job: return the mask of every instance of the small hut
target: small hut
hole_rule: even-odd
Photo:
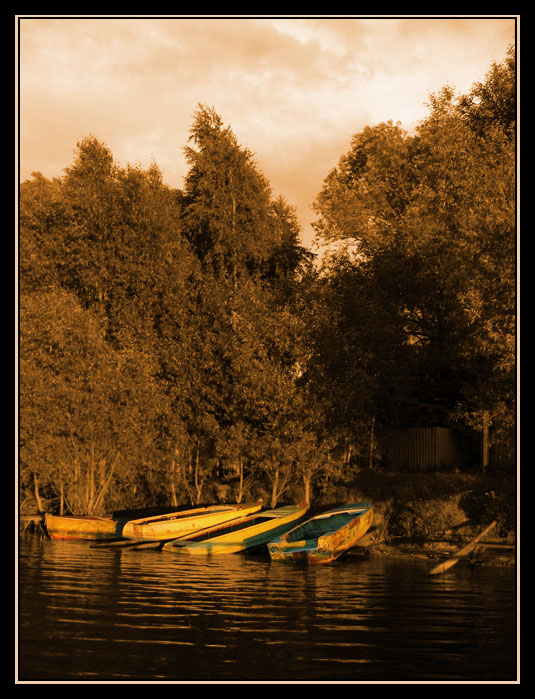
[[[452,428],[438,427],[420,427],[395,431],[383,437],[382,442],[382,448],[386,469],[395,472],[424,472],[445,469],[452,470],[461,469],[467,459],[458,435]]]

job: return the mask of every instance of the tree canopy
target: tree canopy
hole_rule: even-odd
[[[372,300],[367,312],[403,340],[393,341],[398,353],[399,378],[409,372],[408,406],[399,403],[401,424],[413,424],[428,421],[434,425],[459,419],[478,424],[482,411],[490,411],[496,423],[511,424],[514,418],[516,275],[515,93],[514,54],[511,50],[503,66],[493,65],[485,82],[475,86],[470,94],[456,99],[450,87],[430,96],[429,113],[412,137],[391,122],[367,128],[352,138],[350,150],[328,176],[314,206],[319,216],[315,229],[321,240],[350,240],[357,256],[352,263],[336,258],[327,273],[328,280],[349,273],[353,281],[339,302],[349,306],[341,322],[349,322],[360,338],[374,325],[363,322],[359,309],[365,299]],[[395,378],[389,378],[387,386],[395,386]],[[373,373],[384,381],[382,371]],[[377,356],[384,358],[384,348]]]
[[[322,242],[341,241],[349,245],[319,261],[301,243],[296,210],[280,195],[275,196],[253,157],[213,108],[199,104],[184,153],[189,167],[182,192],[166,186],[156,163],[147,168],[117,165],[109,148],[92,135],[82,140],[63,176],[49,180],[37,173],[20,187],[20,482],[23,493],[33,490],[58,512],[95,513],[135,506],[263,496],[273,505],[299,487],[309,499],[314,490],[380,462],[377,434],[399,427],[426,425],[479,427],[482,414],[492,415],[495,441],[507,446],[515,414],[516,211],[514,53],[501,65],[493,65],[485,81],[458,98],[449,87],[430,97],[429,113],[412,136],[392,121],[367,127],[352,137],[349,148],[326,178],[315,202],[317,237]]]

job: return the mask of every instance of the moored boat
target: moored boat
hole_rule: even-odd
[[[217,505],[192,509],[143,519],[131,520],[123,527],[122,534],[124,538],[142,541],[170,541],[197,531],[238,519],[241,519],[261,509],[262,501],[257,502],[232,505]]]
[[[263,546],[273,539],[281,535],[292,527],[298,519],[304,516],[309,508],[307,502],[296,505],[282,507],[257,513],[236,521],[210,528],[189,536],[183,537],[165,544],[162,549],[176,553],[196,555],[227,554],[237,553]]]
[[[70,515],[56,515],[45,513],[45,527],[47,532],[51,539],[72,539],[95,540],[117,540],[122,538],[122,531],[124,526],[128,520],[120,518],[108,518],[91,515],[76,516]]]
[[[367,502],[360,502],[341,506],[317,515],[298,525],[268,544],[269,553],[272,560],[279,561],[305,562],[311,564],[321,564],[330,563],[355,544],[368,530],[372,523],[373,517],[373,509],[371,504]]]

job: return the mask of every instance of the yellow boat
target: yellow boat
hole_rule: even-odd
[[[122,529],[128,520],[117,518],[107,518],[90,515],[80,516],[62,516],[45,513],[45,527],[47,532],[51,539],[72,539],[95,540],[116,540],[122,538]]]
[[[180,537],[189,535],[199,530],[225,523],[232,520],[241,519],[261,509],[262,501],[232,505],[217,505],[199,508],[146,518],[128,521],[122,529],[122,534],[124,538],[142,541],[170,541]]]
[[[290,529],[298,519],[305,515],[308,508],[307,502],[297,505],[282,507],[272,510],[268,510],[231,522],[210,528],[188,536],[164,544],[163,549],[171,552],[195,555],[228,554],[236,553],[262,546]]]

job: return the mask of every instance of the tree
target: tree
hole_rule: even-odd
[[[359,134],[353,136],[349,152],[340,158],[338,166],[329,173],[314,205],[319,218],[313,225],[320,239],[331,241],[349,239],[356,243],[360,256],[369,256],[382,247],[391,243],[399,233],[399,224],[410,196],[412,175],[409,158],[410,139],[400,126],[389,121],[373,127],[367,127]]]
[[[231,376],[226,401],[226,425],[232,429],[228,434],[236,439],[231,443],[235,459],[250,463],[265,476],[271,487],[271,506],[273,507],[289,485],[292,474],[291,444],[295,433],[296,387],[296,344],[298,327],[295,316],[288,307],[278,305],[261,281],[251,278],[242,284],[233,298],[233,309],[229,372]],[[242,439],[247,434],[248,441]]]
[[[66,214],[62,199],[62,184],[60,180],[48,180],[40,172],[33,172],[31,180],[22,183],[20,193],[19,221],[20,225],[19,246],[19,278],[20,290],[22,294],[38,290],[54,288],[59,285],[58,268],[58,248],[61,231],[65,223]]]
[[[103,512],[108,504],[116,502],[117,493],[129,483],[135,485],[135,474],[150,464],[156,420],[162,399],[152,376],[152,368],[147,357],[125,351],[115,352],[106,342],[102,328],[93,314],[83,309],[71,293],[58,289],[24,295],[21,300],[21,383],[20,396],[21,476],[24,483],[29,473],[60,499],[60,512],[66,509],[76,514],[98,514]]]
[[[206,264],[210,264],[219,276],[228,276],[235,288],[239,276],[257,268],[269,255],[275,242],[269,216],[271,193],[268,183],[257,167],[250,152],[239,145],[230,127],[224,128],[222,121],[213,109],[199,104],[190,133],[193,147],[188,146],[184,149],[190,169],[186,178],[183,202],[183,221],[184,231],[201,260]]]
[[[292,352],[287,340],[289,312],[284,306],[290,294],[292,276],[306,256],[298,241],[299,230],[294,210],[281,198],[272,201],[269,185],[258,169],[249,151],[240,146],[230,128],[226,128],[214,110],[200,105],[191,130],[192,146],[185,149],[189,167],[184,194],[181,201],[183,230],[200,262],[202,271],[194,303],[197,324],[183,341],[188,350],[185,359],[193,380],[181,403],[188,417],[188,435],[202,435],[208,462],[223,459],[234,464],[240,477],[237,497],[242,498],[246,465],[264,465],[268,478],[273,477],[273,503],[281,492],[285,442],[277,431],[285,429],[283,423],[277,422],[276,415],[292,391],[291,363]]]
[[[449,293],[451,307],[458,306],[457,316],[464,321],[457,323],[456,341],[457,365],[464,368],[456,409],[451,411],[453,417],[461,417],[473,426],[481,425],[484,413],[489,411],[494,420],[511,424],[514,414],[516,246],[515,223],[515,145],[512,136],[513,121],[503,116],[514,112],[514,72],[509,58],[503,69],[494,66],[487,83],[475,87],[473,94],[486,95],[467,120],[467,99],[454,101],[450,95],[439,95],[432,101],[432,113],[419,130],[419,163],[423,164],[421,184],[409,222],[413,240],[419,240],[429,258],[439,260],[442,288]],[[486,108],[484,120],[479,109],[498,87],[500,91],[495,100],[501,107],[490,120],[491,111]],[[498,73],[503,80],[495,80]]]
[[[390,122],[366,129],[352,138],[350,150],[328,176],[316,202],[318,235],[323,239],[352,241],[354,253],[348,274],[348,256],[333,257],[329,280],[345,280],[348,286],[339,297],[331,295],[338,313],[334,314],[332,326],[345,375],[361,366],[360,379],[354,377],[352,384],[388,386],[391,406],[404,407],[404,421],[441,425],[471,411],[502,410],[504,401],[511,404],[514,333],[515,247],[515,196],[513,120],[514,106],[514,64],[511,55],[503,66],[494,66],[486,82],[475,86],[469,96],[456,99],[450,87],[430,97],[430,113],[411,138]],[[399,403],[392,389],[394,376],[386,371],[385,348],[392,349],[411,378],[405,400]],[[373,342],[388,329],[392,342]],[[371,347],[377,350],[371,363],[365,359]],[[370,390],[371,404],[377,401],[377,392]],[[334,367],[334,354],[325,365]],[[360,315],[360,305],[368,311]]]
[[[57,393],[72,403],[71,420],[88,418],[87,410],[95,410],[93,438],[85,435],[85,444],[95,442],[94,453],[105,448],[117,420],[115,400],[127,390],[133,403],[130,424],[122,417],[123,433],[135,428],[152,440],[152,450],[146,462],[140,454],[121,471],[122,495],[129,500],[126,483],[131,485],[130,493],[140,493],[140,489],[158,487],[154,480],[162,461],[169,464],[169,454],[166,450],[165,422],[169,409],[165,398],[158,353],[163,300],[168,289],[187,284],[187,277],[193,273],[195,261],[179,231],[176,195],[164,185],[156,165],[146,171],[129,166],[123,169],[114,164],[112,154],[105,145],[90,137],[80,142],[74,162],[61,180],[48,181],[38,174],[21,188],[21,277],[22,305],[25,309],[26,339],[42,325],[38,316],[28,311],[46,295],[58,308],[50,320],[50,326],[72,357],[72,369],[62,362],[58,364]],[[69,327],[77,323],[77,316],[101,354],[90,366],[86,365],[85,339],[76,335],[69,339]],[[65,384],[71,371],[87,378],[92,398],[78,403]],[[53,438],[64,462],[73,462],[74,440]],[[71,506],[97,507],[103,502],[83,495],[84,487],[78,494],[70,493]],[[30,353],[25,349],[25,371],[20,375],[23,392],[30,375],[37,380]],[[135,412],[143,392],[149,402],[146,408],[148,423],[143,429],[141,417]],[[115,373],[121,369],[125,383],[129,372],[138,372],[136,389],[121,383]],[[44,420],[49,409],[45,393],[41,393],[41,404],[33,404],[36,413],[42,412]],[[27,443],[40,440],[28,425]],[[54,471],[53,486],[66,480]],[[155,434],[151,420],[156,420],[161,431]],[[96,467],[91,467],[90,480],[98,475]],[[170,482],[165,474],[161,474],[162,483]],[[113,463],[115,456],[107,456],[107,463]],[[38,355],[38,342],[31,346]],[[60,464],[59,452],[54,459]]]
[[[162,181],[161,174],[154,164],[147,170],[130,166],[123,169],[115,164],[110,149],[91,136],[80,143],[73,165],[67,169],[62,188],[62,195],[66,216],[58,244],[58,266],[61,284],[76,293],[84,307],[93,309],[106,324],[107,339],[120,346],[134,342],[145,344],[152,341],[151,335],[157,320],[170,258],[174,256],[173,248],[179,244],[178,208],[174,194]]]
[[[490,132],[497,127],[512,140],[515,136],[517,108],[516,59],[515,45],[510,45],[507,51],[507,56],[503,63],[493,63],[483,82],[476,82],[469,93],[460,97],[459,102],[459,112],[474,132],[483,137],[488,137]]]
[[[299,238],[300,229],[295,208],[289,205],[283,197],[279,196],[271,202],[270,211],[275,240],[273,250],[263,266],[262,277],[269,281],[283,303],[298,292],[295,285],[300,276],[311,264],[314,258],[314,254],[301,245]]]

